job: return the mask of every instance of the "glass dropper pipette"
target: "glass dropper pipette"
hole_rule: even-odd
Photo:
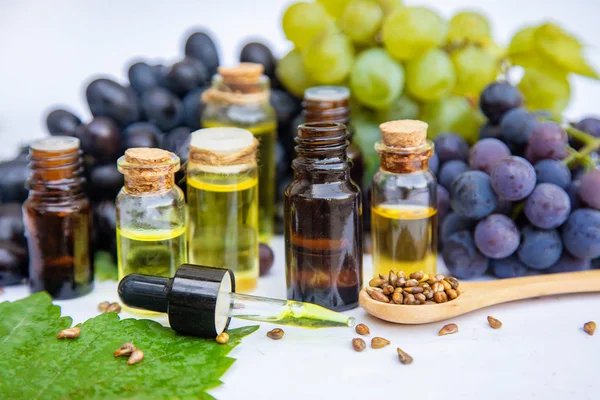
[[[226,329],[232,317],[247,320],[308,328],[345,327],[353,327],[355,323],[354,318],[313,304],[293,301],[289,301],[235,293],[234,275],[230,270],[184,264],[177,271],[173,278],[134,274],[124,277],[119,284],[119,294],[125,305],[148,310],[168,313],[171,327],[178,332],[200,336],[213,337]]]

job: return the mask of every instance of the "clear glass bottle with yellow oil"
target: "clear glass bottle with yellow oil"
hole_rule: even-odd
[[[259,143],[250,131],[238,128],[207,128],[192,133],[187,169],[187,197],[189,212],[189,237],[190,263],[195,264],[229,269],[234,272],[237,291],[248,292],[255,288],[259,274],[259,176],[257,162],[257,150]]]
[[[266,243],[270,241],[274,231],[275,201],[275,156],[276,134],[277,129],[275,111],[269,102],[270,92],[270,81],[263,73],[263,66],[255,63],[242,63],[235,67],[229,68],[219,67],[218,72],[213,79],[211,88],[203,92],[203,100],[206,105],[202,114],[202,124],[204,128],[219,127],[236,127],[248,130],[259,140],[258,158],[259,189],[259,223],[260,241]]]
[[[120,281],[124,276],[134,273],[168,277],[172,277],[178,267],[188,261],[187,246],[187,215],[184,194],[175,183],[174,173],[180,169],[180,161],[177,156],[165,150],[150,148],[130,148],[117,162],[119,171],[124,175],[124,186],[116,198],[118,275]]]
[[[436,181],[434,175],[428,168],[428,161],[434,150],[432,141],[426,140],[427,124],[421,121],[402,120],[386,122],[380,126],[383,138],[374,145],[381,159],[380,168],[374,176],[372,186],[372,250],[374,275],[381,274],[387,275],[390,270],[401,270],[409,273],[421,270],[429,274],[436,274],[437,248],[437,217]]]

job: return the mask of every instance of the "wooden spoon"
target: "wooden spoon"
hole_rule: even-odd
[[[363,289],[359,296],[359,304],[370,314],[378,318],[395,323],[408,324],[420,324],[440,321],[493,305],[522,299],[568,293],[579,293],[600,291],[600,270],[543,275],[478,282],[461,282],[459,286],[461,294],[458,298],[444,303],[428,305],[401,305],[390,303],[385,303],[374,300]]]

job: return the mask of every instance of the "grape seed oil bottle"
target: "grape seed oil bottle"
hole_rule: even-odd
[[[272,237],[274,230],[275,204],[275,156],[276,134],[277,129],[275,111],[269,102],[270,92],[270,86],[269,79],[263,73],[263,65],[253,63],[242,63],[235,67],[230,68],[218,67],[218,74],[214,76],[211,88],[204,92],[203,97],[206,106],[202,114],[202,124],[204,128],[219,127],[235,127],[249,130],[259,142],[257,159],[259,179],[258,187],[259,203],[259,229],[261,242],[268,243]]]
[[[258,255],[259,237],[259,182],[256,155],[258,141],[249,131],[238,128],[207,128],[192,133],[187,169],[187,195],[190,219],[189,236],[190,262],[194,264],[231,269],[235,275],[236,291],[247,292],[255,288],[259,274],[259,259]]]
[[[433,154],[433,143],[426,140],[427,124],[420,121],[402,120],[387,122],[380,125],[383,139],[374,144],[381,160],[380,168],[374,176],[372,186],[372,201],[371,218],[374,276],[381,274],[387,275],[390,270],[402,270],[408,274],[421,270],[430,275],[436,273],[437,251],[437,218],[436,179],[428,167],[428,160]]]
[[[187,242],[186,238],[187,220],[184,194],[175,183],[174,174],[180,169],[180,161],[178,157],[165,150],[150,148],[129,148],[117,162],[119,171],[124,175],[125,184],[116,199],[118,276],[120,280],[133,273],[167,277],[172,277],[179,266],[187,261]]]

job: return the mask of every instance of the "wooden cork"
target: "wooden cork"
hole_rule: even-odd
[[[153,148],[130,148],[125,151],[125,159],[128,163],[133,164],[138,164],[141,166],[149,166],[153,165],[162,164],[170,160],[171,158],[171,153],[167,151],[161,149]]]
[[[385,145],[390,147],[403,148],[412,148],[421,146],[425,144],[427,133],[428,124],[422,121],[416,120],[399,120],[382,123],[379,127],[382,133],[382,138]]]
[[[259,82],[264,71],[264,68],[262,64],[254,63],[241,63],[235,67],[218,67],[218,72],[221,76],[225,84],[253,84]]]
[[[136,194],[159,192],[167,190],[174,186],[174,173],[179,170],[180,166],[179,158],[168,151],[155,148],[131,148],[126,150],[125,155],[118,160],[119,171],[125,176],[125,187],[129,193]]]

